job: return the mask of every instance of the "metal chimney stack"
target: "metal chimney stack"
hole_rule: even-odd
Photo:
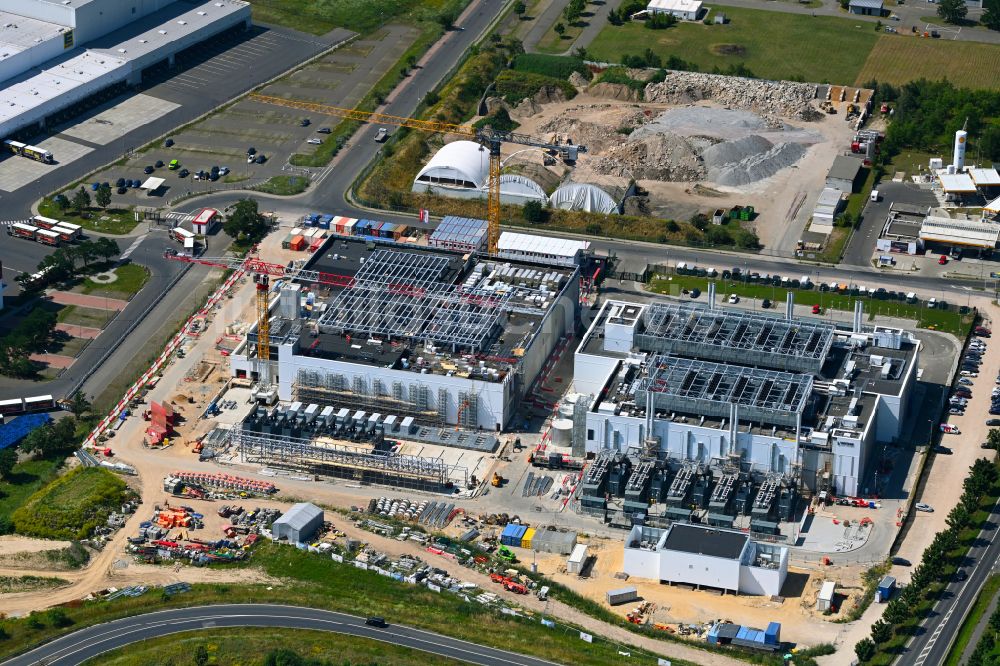
[[[855,301],[855,305],[853,317],[853,327],[852,329],[854,333],[862,333],[862,328],[863,314],[864,310],[862,301]]]
[[[716,282],[709,282],[707,287],[708,289],[707,299],[708,301],[708,308],[712,310],[716,309]]]
[[[787,320],[791,321],[794,316],[794,294],[790,289],[786,294],[786,309],[785,316]]]

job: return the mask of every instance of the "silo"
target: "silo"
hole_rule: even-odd
[[[961,172],[964,167],[964,162],[967,138],[967,132],[963,130],[958,130],[955,135],[955,139],[953,159],[953,163],[956,172]]]

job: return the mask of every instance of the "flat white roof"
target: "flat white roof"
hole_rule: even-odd
[[[1000,240],[1000,224],[936,217],[929,217],[924,220],[919,233],[920,239],[973,247],[994,248]]]
[[[997,213],[1000,212],[1000,196],[984,206],[984,211]]]
[[[166,179],[155,177],[150,177],[141,185],[141,189],[155,190],[162,186]]]
[[[818,598],[827,601],[832,601],[835,593],[836,586],[836,582],[832,581],[825,581],[822,586]]]
[[[843,194],[841,190],[834,188],[828,188],[823,189],[817,201],[817,207],[822,206],[838,206]]]
[[[651,0],[647,6],[647,10],[651,11],[655,10],[689,12],[696,12],[701,9],[702,3],[700,0]]]
[[[505,251],[572,258],[576,256],[578,252],[588,249],[591,243],[584,241],[547,237],[511,232],[502,232],[498,241],[498,251]]]
[[[967,174],[945,174],[938,174],[938,178],[945,192],[953,192],[964,193],[976,191],[976,185],[971,177]]]
[[[1000,186],[1000,175],[995,168],[976,168],[968,170],[968,174],[977,186]]]
[[[0,11],[0,61],[20,52],[30,49],[40,43],[60,36],[69,27],[4,11]]]

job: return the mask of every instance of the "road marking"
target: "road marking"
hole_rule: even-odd
[[[120,256],[120,260],[123,261],[129,258],[141,244],[148,234],[141,234]]]

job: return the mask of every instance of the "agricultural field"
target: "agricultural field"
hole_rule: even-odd
[[[126,483],[114,474],[104,469],[79,467],[53,481],[33,494],[12,516],[14,531],[28,536],[59,539],[81,539],[89,536],[93,528],[104,523],[111,512],[117,511],[126,497]]]
[[[253,19],[255,23],[268,23],[281,25],[312,34],[321,35],[339,27],[361,33],[367,33],[395,18],[407,14],[415,18],[431,18],[440,12],[456,12],[466,5],[465,0],[328,0],[324,2],[315,2],[311,0],[251,0]]]
[[[243,666],[259,666],[265,664],[268,654],[278,646],[290,646],[298,654],[321,663],[339,666],[343,664],[376,664],[387,666],[405,666],[426,661],[429,656],[420,651],[366,638],[305,630],[286,630],[254,627],[206,631],[144,641],[139,644],[116,650],[84,662],[84,666],[145,666],[149,664],[190,663],[190,659],[202,646],[213,664],[239,664]],[[442,666],[459,666],[466,663],[439,656],[433,656],[433,662]]]
[[[878,39],[854,81],[858,86],[873,79],[880,82],[898,84],[921,78],[933,80],[947,79],[957,87],[1000,89],[1000,45],[939,39],[927,39],[896,35],[884,35]]]
[[[638,23],[605,27],[587,50],[591,59],[618,63],[625,54],[640,54],[648,47],[664,60],[673,55],[695,65],[702,71],[711,71],[715,66],[723,70],[742,64],[760,78],[851,84],[857,80],[868,55],[880,38],[869,23],[861,23],[844,18],[754,10],[726,6],[725,13],[731,22],[725,25],[710,25],[684,22],[665,30],[651,30]],[[795,44],[794,53],[789,50],[789,44]]]

